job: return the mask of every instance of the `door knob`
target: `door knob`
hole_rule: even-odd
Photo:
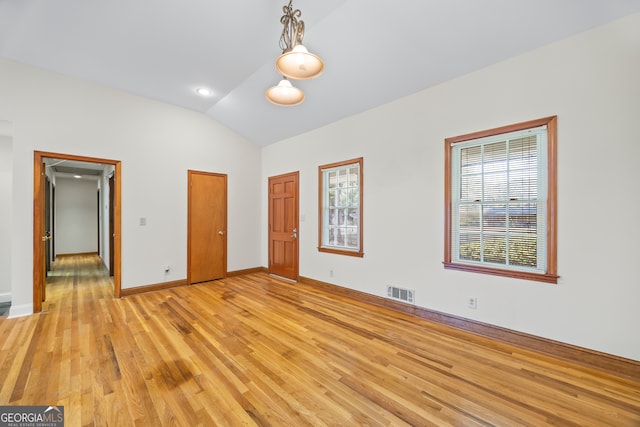
[[[293,230],[293,234],[291,236],[292,238],[297,239],[297,228],[294,228]]]
[[[220,231],[217,233],[221,236],[225,235],[224,234],[224,231]]]

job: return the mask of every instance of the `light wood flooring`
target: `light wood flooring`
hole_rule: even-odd
[[[43,314],[13,319],[0,318],[0,405],[64,405],[67,426],[307,426],[431,426],[546,426],[640,426],[640,384],[631,380],[590,369],[319,290],[307,285],[291,283],[260,273],[229,278],[225,280],[114,299],[112,286],[98,257],[60,257],[49,281]]]

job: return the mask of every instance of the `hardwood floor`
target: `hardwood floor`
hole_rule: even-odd
[[[484,426],[549,425],[576,426],[640,426],[640,383],[573,364],[378,307],[258,273],[198,285],[175,288],[114,300],[111,282],[97,257],[65,257],[55,262],[42,315],[0,320],[0,405],[64,405],[67,426],[263,425],[284,426],[323,425],[342,426],[365,425],[379,426],[428,425]]]

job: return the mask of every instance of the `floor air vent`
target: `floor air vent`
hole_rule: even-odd
[[[415,290],[409,290],[389,285],[387,288],[387,296],[390,298],[401,301],[414,304]]]

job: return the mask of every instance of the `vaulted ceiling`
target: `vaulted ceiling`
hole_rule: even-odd
[[[306,26],[305,45],[325,61],[325,73],[314,80],[293,82],[306,93],[305,103],[295,107],[280,107],[270,104],[264,97],[265,90],[281,80],[272,63],[280,53],[278,42],[282,29],[280,19],[286,0],[163,0],[143,1],[121,0],[0,0],[0,57],[30,64],[81,79],[201,112],[213,118],[259,145],[268,145],[405,96],[629,14],[640,12],[640,0],[398,0],[386,2],[375,0],[295,0],[292,6],[301,10]],[[211,88],[213,96],[204,99],[195,93],[201,87]]]

